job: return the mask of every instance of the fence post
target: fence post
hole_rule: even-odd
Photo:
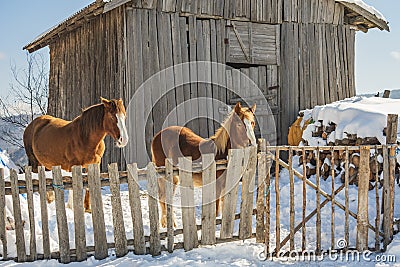
[[[77,261],[82,261],[87,259],[86,246],[85,222],[83,202],[83,194],[82,171],[82,166],[72,166],[72,176],[73,198],[74,224],[75,236],[75,241],[76,255]]]
[[[17,250],[17,260],[18,262],[22,262],[26,261],[26,257],[25,240],[24,235],[23,224],[21,216],[21,212],[19,195],[18,178],[17,172],[13,169],[11,169],[10,172],[11,187],[13,206],[13,212],[15,224],[15,234]]]
[[[238,195],[238,190],[239,182],[241,177],[242,165],[244,154],[243,149],[230,149],[228,153],[229,161],[228,160],[227,168],[223,175],[225,176],[217,179],[226,179],[225,182],[224,198],[222,210],[222,221],[220,235],[221,239],[231,238],[233,235],[234,223],[236,207]]]
[[[173,204],[174,191],[173,176],[173,166],[172,159],[165,159],[165,188],[167,212],[167,246],[168,252],[172,253],[173,252],[174,240],[174,231],[173,227],[174,227]]]
[[[265,241],[265,237],[264,232],[267,234],[265,231],[264,219],[265,215],[265,200],[264,202],[265,194],[265,180],[267,175],[266,160],[266,143],[265,139],[259,139],[258,144],[260,151],[257,156],[258,156],[258,174],[257,193],[257,197],[256,208],[257,212],[256,219],[256,243],[262,243]]]
[[[202,180],[203,184],[202,191],[202,232],[201,241],[202,245],[214,245],[216,241],[215,231],[216,231],[215,217],[216,211],[216,165],[215,158],[214,154],[202,154],[202,163],[203,169]]]
[[[2,254],[3,260],[7,259],[7,244],[6,229],[5,222],[6,216],[5,209],[5,188],[4,173],[4,169],[0,167],[0,203],[4,203],[3,205],[0,205],[0,239],[2,243],[3,247],[3,251]]]
[[[33,194],[32,173],[32,167],[30,166],[26,166],[25,169],[25,173],[26,189],[27,193],[28,211],[29,215],[30,237],[30,254],[29,260],[34,261],[37,259],[36,243],[35,224],[34,210],[35,210],[33,198]]]
[[[181,182],[181,205],[182,211],[183,233],[184,247],[185,251],[191,250],[198,245],[198,240],[196,223],[195,218],[194,188],[193,184],[192,175],[192,160],[191,156],[186,158],[178,158],[179,170],[179,175]]]
[[[69,234],[65,206],[64,189],[61,170],[61,166],[54,166],[52,169],[53,180],[53,184],[55,196],[56,212],[57,221],[57,225],[59,240],[60,262],[63,263],[70,263],[70,257]]]
[[[159,218],[158,201],[157,201],[159,197],[158,192],[158,177],[157,173],[155,169],[154,163],[150,162],[147,166],[148,198],[149,213],[150,227],[150,253],[153,257],[161,254],[161,247],[159,233]]]
[[[119,257],[125,256],[127,253],[127,243],[126,234],[122,209],[120,190],[120,183],[119,178],[118,167],[117,163],[113,163],[108,165],[109,176],[110,182],[110,190],[112,194],[111,199],[113,220],[114,234],[115,248],[116,256]]]
[[[255,175],[257,160],[257,147],[252,146],[245,149],[245,153],[249,155],[244,158],[248,158],[247,162],[242,179],[242,199],[240,211],[239,236],[240,239],[245,239],[251,237],[252,233],[252,216],[254,196],[255,179]]]
[[[144,233],[143,225],[142,212],[140,198],[140,194],[138,182],[138,176],[137,163],[127,164],[128,176],[128,182],[129,198],[131,213],[133,227],[134,237],[134,253],[138,255],[144,254],[146,253],[146,249]]]
[[[383,203],[383,220],[382,224],[384,233],[384,249],[386,250],[387,246],[391,241],[393,237],[393,223],[394,201],[394,190],[395,168],[396,163],[395,156],[395,147],[391,146],[388,156],[388,148],[384,148],[384,174],[383,195],[382,199]],[[388,114],[387,120],[386,137],[386,145],[396,144],[397,138],[398,114]]]
[[[100,168],[99,164],[89,164],[88,167],[88,184],[90,196],[90,200],[92,212],[92,217],[94,237],[95,253],[95,259],[99,260],[104,259],[108,256],[108,249],[106,235],[106,231],[105,227],[103,205],[101,191],[101,185]]]
[[[358,191],[358,205],[357,228],[357,247],[356,245],[358,251],[364,251],[368,249],[368,223],[369,225],[368,216],[368,197],[369,185],[370,169],[369,165],[370,151],[370,146],[360,146],[360,163],[359,168]]]
[[[45,259],[49,259],[51,258],[50,247],[49,228],[47,204],[47,195],[45,167],[43,166],[39,166],[38,169],[39,188],[40,198],[41,219],[42,225],[43,247],[44,260]]]

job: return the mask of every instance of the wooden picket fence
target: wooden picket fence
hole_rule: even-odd
[[[87,173],[83,173],[81,165],[73,167],[71,176],[62,176],[61,167],[53,167],[52,172],[52,179],[46,179],[44,167],[39,168],[38,179],[32,179],[31,167],[25,167],[25,180],[19,180],[16,171],[10,170],[10,181],[5,181],[3,170],[0,171],[0,203],[5,203],[5,195],[12,195],[15,227],[17,257],[13,259],[19,262],[32,261],[39,259],[57,259],[61,262],[82,261],[93,254],[96,259],[105,259],[109,254],[109,249],[113,248],[117,257],[125,256],[130,250],[137,254],[149,254],[156,256],[165,251],[183,248],[187,251],[201,245],[210,245],[256,237],[256,242],[265,243],[266,253],[275,255],[289,242],[291,250],[296,249],[294,235],[301,230],[302,236],[301,249],[306,250],[306,223],[316,215],[316,251],[320,252],[326,249],[335,249],[334,230],[335,226],[334,213],[336,208],[343,209],[346,214],[345,238],[349,242],[349,218],[354,217],[357,221],[357,249],[362,250],[368,248],[368,228],[376,233],[377,250],[383,239],[385,246],[389,243],[393,234],[394,154],[395,146],[374,146],[373,149],[382,149],[384,154],[384,177],[383,198],[388,205],[383,206],[383,233],[380,229],[380,207],[382,199],[379,198],[378,189],[376,198],[377,212],[375,225],[371,225],[368,220],[368,211],[365,207],[368,203],[369,159],[370,147],[306,147],[266,146],[265,140],[260,139],[259,148],[233,149],[229,151],[229,161],[215,161],[213,155],[203,155],[201,163],[192,162],[190,158],[179,158],[179,168],[173,167],[170,160],[166,160],[166,167],[157,168],[150,162],[145,169],[138,169],[136,164],[127,164],[127,171],[119,171],[116,163],[108,164],[108,173],[100,173],[99,165],[88,165]],[[345,149],[347,159],[350,150],[360,150],[361,157],[357,213],[350,211],[348,195],[349,181],[347,174],[344,184],[339,188],[332,187],[332,192],[324,192],[320,186],[320,175],[317,170],[317,183],[310,182],[306,175],[295,170],[293,163],[293,152],[316,151],[317,155],[324,150],[334,151]],[[59,241],[59,251],[55,252],[50,250],[49,223],[46,195],[48,191],[55,191],[57,226]],[[280,202],[279,175],[281,167],[288,169],[290,176],[290,218],[280,217]],[[89,187],[92,207],[94,246],[86,246],[85,219],[82,190]],[[331,201],[332,246],[328,248],[321,248],[321,209]],[[179,175],[180,183],[182,218],[182,229],[174,229],[172,200],[173,196],[172,180],[174,175]],[[110,186],[114,239],[113,243],[107,243],[102,188]],[[227,192],[225,192],[221,218],[215,218],[216,209],[215,205],[216,193],[215,181],[217,170],[225,170]],[[126,235],[120,191],[120,184],[127,184],[134,239],[127,239]],[[161,232],[157,197],[159,188],[158,180],[162,178],[166,178],[167,227],[165,232]],[[75,248],[71,249],[65,203],[64,190],[73,190]],[[203,179],[201,213],[201,224],[196,225],[195,201],[192,174],[201,172]],[[139,186],[139,180],[147,180],[148,206],[150,236],[145,236]],[[295,208],[294,181],[297,177],[303,181],[303,206],[302,223],[295,225]],[[26,194],[30,228],[29,252],[25,248],[24,223],[21,216],[20,197],[22,193]],[[43,254],[37,254],[37,246],[34,213],[37,209],[41,211]],[[311,187],[317,195],[316,210],[306,215],[306,186]],[[3,245],[3,260],[8,260],[6,227],[5,220],[0,220],[0,239]],[[290,221],[290,234],[281,240],[281,223],[286,219]],[[272,190],[271,186],[273,178],[275,185],[274,189],[276,214],[270,214]],[[342,204],[335,200],[335,196],[343,189],[346,193],[346,202]],[[271,241],[271,220],[275,220],[275,246]],[[38,192],[40,196],[40,207],[34,207],[33,195]],[[288,152],[288,163],[281,159],[282,150]],[[0,205],[0,218],[5,218],[5,205]],[[177,235],[183,235],[183,243],[175,240]],[[240,220],[238,224],[238,235],[235,230],[235,220]],[[240,204],[240,212],[236,214],[238,200]],[[254,219],[257,227],[252,229]],[[242,192],[239,198],[240,183]],[[160,245],[164,239],[166,245]]]
[[[256,207],[257,213],[256,237],[258,242],[265,242],[265,254],[275,256],[280,252],[282,256],[282,249],[289,242],[286,252],[303,251],[307,250],[306,233],[306,223],[316,216],[315,226],[316,230],[314,253],[319,254],[327,250],[349,249],[379,251],[386,248],[393,238],[394,206],[394,188],[396,161],[396,153],[397,145],[351,146],[330,146],[308,147],[280,146],[266,146],[262,141],[260,147],[261,151],[258,155],[258,186]],[[331,167],[330,174],[333,178],[329,181],[322,181],[321,167],[319,158],[322,153],[329,153],[333,155],[336,151],[344,154],[344,183],[339,187],[335,186],[335,169]],[[280,232],[282,221],[287,219],[280,216],[280,176],[281,168],[288,169],[290,178],[290,198],[289,235],[283,238]],[[358,182],[358,198],[357,213],[349,209],[349,179],[357,177],[349,177],[350,153],[359,153],[360,159],[357,178]],[[330,246],[326,248],[321,248],[321,209],[330,202],[331,206],[331,217],[323,220],[330,220],[331,230],[329,234],[331,239]],[[343,235],[346,247],[338,247],[337,241],[340,237],[335,237],[335,208],[345,211],[345,222]],[[316,157],[316,183],[306,177],[306,152],[315,153]],[[306,214],[307,200],[307,187],[315,191],[316,197],[316,208],[310,213]],[[356,220],[357,233],[354,247],[349,246],[349,222],[351,217]],[[295,199],[302,197],[302,221],[295,225]],[[303,156],[302,173],[294,169],[293,157],[295,154]],[[369,188],[371,177],[375,184],[375,203],[368,203]],[[271,196],[268,192],[272,185],[271,179],[274,179],[275,209],[275,214],[271,214]],[[378,151],[381,151],[383,160],[383,181],[381,181],[378,169]],[[295,179],[300,179],[302,183],[302,196],[295,196]],[[273,217],[275,221],[275,245],[270,242],[271,221]],[[373,231],[375,236],[375,247],[368,247],[368,231]],[[295,236],[296,232],[301,232],[301,248],[295,247]],[[341,203],[335,198],[343,189],[345,193],[345,203]],[[321,183],[327,183],[331,183],[331,189],[329,193],[321,189]],[[374,205],[376,209],[376,214],[368,214],[368,205]],[[287,153],[287,163],[280,158],[281,153]],[[376,168],[372,178],[370,166]],[[332,157],[330,165],[334,166],[336,160]],[[375,218],[374,225],[370,223],[369,218]],[[378,194],[382,184],[382,195]],[[276,168],[271,173],[271,166]]]

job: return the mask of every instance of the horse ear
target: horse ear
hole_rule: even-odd
[[[110,103],[110,100],[108,100],[102,97],[100,97],[101,102],[106,105]]]
[[[254,114],[256,109],[256,104],[255,102],[251,108],[252,113]]]
[[[236,102],[238,103],[236,104],[234,109],[237,114],[240,114],[241,108],[241,103],[240,102]]]

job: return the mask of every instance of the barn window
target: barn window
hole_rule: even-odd
[[[228,26],[228,52],[227,63],[266,65],[279,65],[279,26],[267,24],[235,21],[231,21]]]

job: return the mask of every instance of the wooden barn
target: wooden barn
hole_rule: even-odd
[[[178,78],[169,82],[179,85],[159,100],[152,98],[152,90],[165,90],[161,88],[153,88],[143,95],[142,107],[137,107],[133,117],[128,118],[131,129],[146,129],[131,132],[130,140],[136,145],[130,153],[133,160],[144,166],[149,159],[142,151],[148,152],[153,135],[160,130],[166,117],[178,105],[193,98],[194,102],[187,107],[200,117],[187,123],[187,118],[178,118],[170,123],[186,124],[203,137],[212,136],[227,108],[214,102],[204,105],[195,99],[202,97],[211,97],[225,104],[232,104],[244,96],[251,102],[258,102],[259,95],[252,98],[250,85],[237,74],[244,73],[253,80],[268,101],[270,110],[261,104],[255,112],[259,123],[275,118],[276,129],[258,133],[274,143],[286,144],[289,125],[294,121],[299,110],[331,102],[355,95],[355,35],[357,31],[367,32],[371,27],[389,31],[387,22],[365,5],[346,0],[141,0],[118,0],[106,1],[98,0],[49,30],[24,47],[30,53],[49,45],[50,51],[49,103],[47,113],[70,120],[80,114],[82,108],[99,102],[99,96],[111,98],[122,97],[127,104],[141,84],[157,72],[180,63],[196,61],[209,61],[227,64],[225,71],[206,69],[205,73],[200,73],[195,69],[184,69],[182,75],[189,75],[191,80],[201,75],[208,75],[223,81],[226,87],[236,87],[241,93],[237,94],[218,85],[201,83],[178,84]],[[119,161],[123,166],[122,151],[115,147],[111,140],[107,138],[107,151],[103,159],[104,163]],[[149,117],[142,115],[145,109],[151,109]]]

